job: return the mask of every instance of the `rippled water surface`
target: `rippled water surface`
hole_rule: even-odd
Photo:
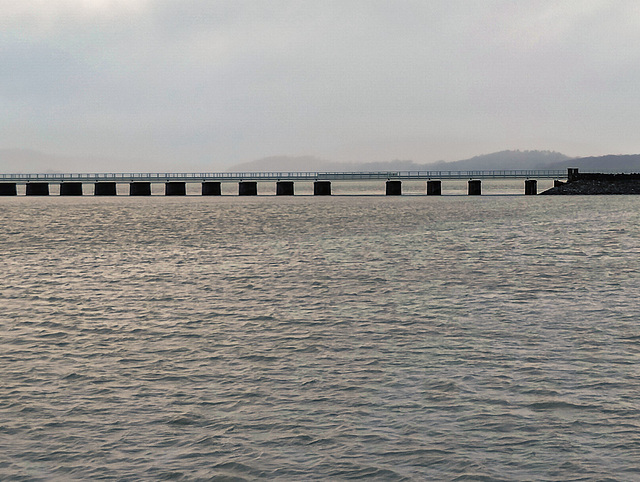
[[[146,479],[295,480],[368,478],[377,480],[640,480],[640,282],[640,197],[410,196],[194,198],[1,198],[0,263],[0,479],[9,480]]]

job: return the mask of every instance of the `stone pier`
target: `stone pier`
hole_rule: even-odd
[[[257,181],[240,181],[239,184],[239,196],[257,196]]]
[[[4,182],[0,183],[0,196],[16,196],[17,194],[17,187],[16,183],[13,183]]]
[[[151,182],[130,182],[130,196],[151,196]]]
[[[537,180],[533,180],[529,179],[525,181],[525,195],[537,195]]]
[[[94,185],[94,196],[113,196],[117,195],[116,182],[96,182]]]
[[[202,183],[202,196],[221,196],[221,183],[216,181],[206,181]]]
[[[60,196],[82,196],[83,192],[82,183],[80,182],[64,182],[60,184]]]
[[[186,182],[165,182],[165,196],[186,196]]]
[[[469,180],[468,183],[468,195],[481,195],[482,192],[481,187],[481,180]]]
[[[26,196],[49,196],[49,184],[45,182],[34,182],[32,183],[30,182],[26,184]]]
[[[286,195],[290,196],[294,195],[294,182],[292,181],[277,181],[276,186],[276,195]]]
[[[428,180],[427,183],[427,195],[436,195],[438,196],[442,194],[442,184],[440,180]]]
[[[402,195],[402,182],[398,180],[387,180],[386,183],[386,195]]]
[[[329,181],[315,181],[314,184],[314,195],[322,195],[327,196],[331,195],[331,182]]]

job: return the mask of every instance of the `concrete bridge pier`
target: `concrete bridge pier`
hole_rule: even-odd
[[[468,183],[468,195],[481,195],[481,180],[469,180]]]
[[[386,183],[386,195],[402,195],[402,182],[398,180],[387,180]]]
[[[130,185],[130,193],[129,191],[130,196],[151,196],[151,182],[131,182]]]
[[[276,186],[276,195],[282,195],[293,196],[294,194],[294,182],[292,181],[277,181]]]
[[[216,181],[203,181],[202,184],[202,196],[221,196],[221,183]]]
[[[16,183],[7,183],[4,182],[0,183],[0,196],[16,196],[17,194],[17,190]]]
[[[257,181],[239,181],[239,196],[257,196]]]
[[[60,196],[83,196],[82,182],[62,182],[60,185]]]
[[[525,195],[537,195],[537,180],[528,179],[526,180],[525,181]]]
[[[30,183],[30,182],[26,184],[26,196],[49,196],[49,184],[44,182],[38,182]]]
[[[331,182],[329,181],[315,181],[314,184],[314,195],[325,195],[330,196],[331,194]]]
[[[116,182],[96,182],[94,185],[94,196],[113,196],[117,195],[116,186]]]
[[[186,182],[165,182],[165,196],[186,196]]]
[[[438,196],[442,194],[442,190],[441,186],[442,184],[440,180],[428,180],[427,183],[427,195],[438,195]]]

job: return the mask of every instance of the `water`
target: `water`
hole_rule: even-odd
[[[640,480],[640,340],[638,299],[640,295],[640,197],[408,196],[397,198],[363,196],[278,198],[267,196],[255,198],[14,198],[1,200],[0,361],[0,479],[4,480],[261,480],[347,480]]]

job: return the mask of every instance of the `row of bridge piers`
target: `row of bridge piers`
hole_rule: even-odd
[[[94,182],[94,196],[117,196],[117,182]],[[60,196],[80,196],[84,195],[82,182],[60,182]],[[25,194],[29,196],[45,196],[50,194],[49,183],[45,182],[27,182]],[[166,181],[165,186],[165,196],[186,196],[186,182],[178,181]],[[151,182],[129,182],[129,196],[151,196]],[[258,196],[258,181],[239,181],[238,186],[238,196]],[[221,181],[203,181],[201,194],[205,196],[221,196]],[[332,188],[331,181],[318,180],[314,182],[313,195],[327,196],[332,194]],[[276,195],[294,196],[294,181],[276,181]],[[402,180],[386,180],[385,195],[402,195]],[[17,196],[17,183],[7,182],[0,182],[0,196]],[[442,182],[438,180],[428,180],[426,184],[426,195],[442,195]],[[482,195],[482,190],[481,180],[468,180],[468,195]],[[537,180],[527,179],[524,183],[524,195],[537,195]]]

